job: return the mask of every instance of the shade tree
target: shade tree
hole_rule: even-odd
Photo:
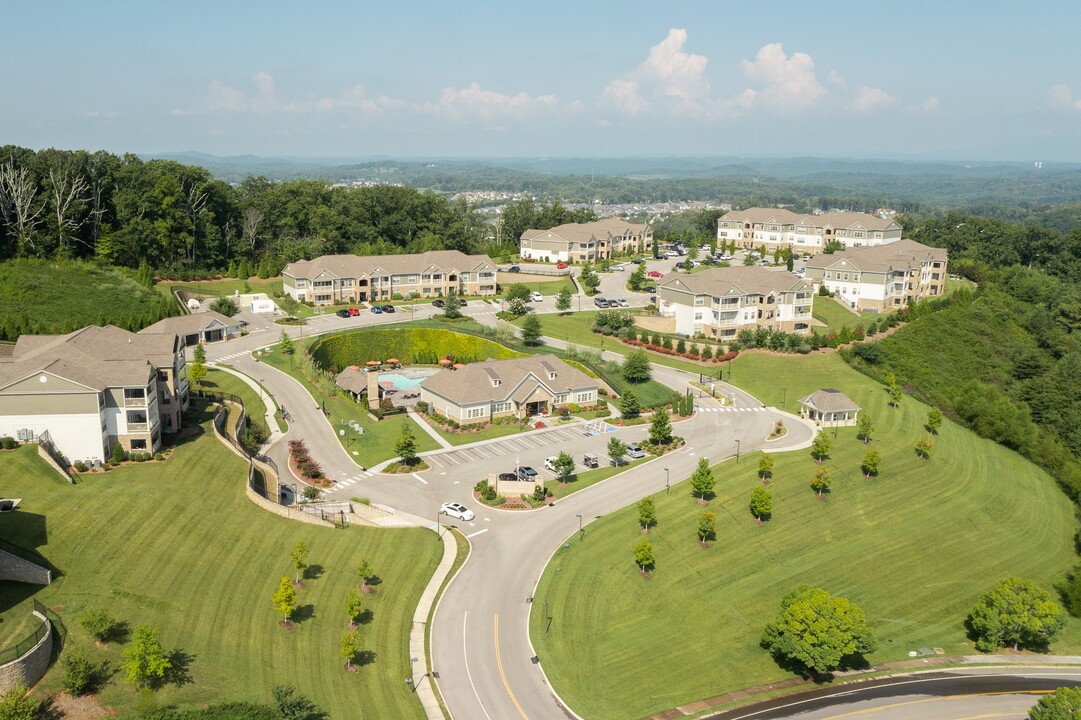
[[[765,628],[760,644],[784,665],[819,677],[840,668],[861,664],[863,656],[877,650],[877,639],[867,623],[863,610],[846,598],[832,596],[821,588],[802,585],[785,596],[781,603],[781,611],[777,618]]]
[[[820,429],[813,439],[811,447],[811,453],[816,462],[820,464],[824,460],[828,458],[832,444],[832,440],[826,430]]]
[[[998,648],[1045,650],[1052,640],[1066,625],[1067,614],[1060,604],[1053,600],[1050,594],[1032,581],[1016,577],[1010,577],[999,581],[990,589],[981,595],[967,617],[966,624],[980,651],[991,652]]]

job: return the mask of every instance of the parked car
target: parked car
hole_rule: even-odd
[[[609,307],[610,305],[609,301],[603,297],[598,296],[594,300],[595,305],[599,308],[605,309]]]
[[[659,278],[663,277],[663,273],[655,270],[651,270],[646,273],[648,277],[655,278]]]
[[[640,258],[637,258],[630,261],[630,262],[634,264],[642,264],[646,261],[645,260]]]
[[[600,463],[598,455],[593,453],[586,453],[583,458],[582,462],[585,467],[592,468],[598,468]]]
[[[349,315],[352,316],[358,316],[360,315],[360,311],[358,308],[354,307],[350,307],[348,310]]]
[[[518,265],[511,265],[506,271],[512,273],[516,273],[520,272],[520,266]]]
[[[565,269],[569,266],[566,262],[560,262],[556,264],[556,269]]]
[[[657,288],[654,286],[646,286],[646,287],[642,289],[647,293],[651,294],[655,294],[657,292]]]
[[[518,481],[521,479],[515,473],[509,472],[503,473],[498,473],[498,480],[504,482]]]
[[[432,302],[433,306],[437,308],[441,308],[445,307],[445,303],[443,300],[437,299]]]
[[[521,480],[530,481],[534,479],[538,474],[536,470],[530,466],[522,466],[518,468],[518,475]]]
[[[627,300],[621,298],[616,301],[620,307],[629,307],[629,304]],[[611,306],[611,300],[608,305]]]
[[[378,315],[378,314],[382,314],[382,310],[380,306],[373,305],[371,308],[372,313]]]
[[[440,513],[464,521],[472,521],[475,517],[475,513],[460,503],[449,502],[442,505],[440,509]]]
[[[466,300],[460,298],[459,300],[459,304],[462,308],[463,307],[467,306],[468,304]]]
[[[550,456],[545,459],[544,464],[544,468],[554,473],[558,472],[557,471],[555,465],[558,458],[557,456]]]
[[[639,445],[632,443],[627,446],[627,456],[633,459],[637,459],[645,457],[645,453]]]
[[[395,307],[389,304],[387,305],[382,306],[382,312],[385,313],[395,313],[396,311]]]
[[[625,269],[623,265],[613,265],[609,268],[613,271],[620,272],[624,272]]]
[[[346,318],[350,317],[350,315],[349,311],[345,309],[337,310],[335,314],[339,317]]]
[[[534,302],[542,302],[544,298],[540,292],[534,291],[531,296],[531,300]]]
[[[665,257],[670,258],[674,258],[679,256],[678,252],[674,250],[669,250],[665,253]]]
[[[731,261],[734,257],[726,253],[722,253],[715,256],[718,261]]]

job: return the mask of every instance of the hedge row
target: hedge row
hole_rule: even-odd
[[[482,338],[440,329],[422,328],[360,330],[326,337],[314,342],[309,350],[315,364],[322,369],[338,372],[350,365],[364,365],[367,361],[394,358],[406,363],[423,364],[436,364],[440,359],[449,358],[457,362],[470,363],[483,361],[490,358],[499,360],[520,357],[524,355]]]

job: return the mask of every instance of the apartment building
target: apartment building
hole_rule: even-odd
[[[587,223],[570,223],[543,230],[531,229],[524,232],[520,239],[520,255],[523,260],[576,263],[593,262],[604,259],[610,259],[618,254],[630,254],[651,253],[653,246],[653,230],[651,225],[630,223],[614,217]]]
[[[0,434],[31,442],[47,431],[55,447],[71,461],[107,460],[117,442],[127,451],[154,452],[161,448],[161,435],[181,429],[181,413],[188,408],[189,396],[183,338],[174,333],[137,334],[112,326],[92,326],[64,335],[24,335],[0,354]]]
[[[687,336],[703,335],[712,339],[733,339],[743,329],[759,327],[797,333],[809,333],[812,315],[813,291],[810,285],[789,273],[756,266],[721,267],[690,274],[670,274],[657,281],[661,315],[675,318],[676,333]]]
[[[291,263],[282,271],[284,291],[298,301],[309,301],[317,305],[323,305],[390,300],[397,296],[408,298],[412,294],[426,298],[448,295],[451,289],[462,295],[495,295],[497,266],[487,255],[467,255],[454,249],[417,254],[369,256],[345,255],[326,255],[311,260]]]
[[[851,308],[871,312],[888,312],[925,298],[942,296],[947,276],[948,256],[946,249],[926,246],[912,240],[905,239],[884,246],[855,248],[831,254],[822,254],[811,259],[806,265],[806,279],[817,288],[823,285]]]
[[[775,208],[751,208],[744,210],[733,210],[718,219],[717,241],[736,242],[740,247],[755,248],[765,245],[768,252],[788,247],[798,254],[818,254],[831,241],[841,242],[846,248],[883,245],[901,240],[902,227],[894,220],[858,212],[836,212],[806,215]]]

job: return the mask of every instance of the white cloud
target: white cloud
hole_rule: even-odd
[[[245,92],[227,85],[217,80],[210,82],[207,104],[210,110],[222,110],[234,112],[245,109],[246,103]]]
[[[262,113],[270,113],[282,111],[295,111],[299,106],[295,103],[281,104],[278,99],[275,81],[272,76],[264,72],[259,72],[253,77],[254,93],[250,96],[243,90],[228,85],[216,79],[211,82],[208,91],[207,106],[209,110],[234,112],[251,111]]]
[[[1050,103],[1052,107],[1081,110],[1081,99],[1075,100],[1070,87],[1065,84],[1057,84],[1050,89]]]
[[[366,115],[374,115],[406,107],[407,103],[398,99],[382,95],[374,98],[370,97],[362,84],[357,84],[351,88],[344,90],[336,97],[324,97],[316,103],[316,111],[327,112],[337,109],[343,109]]]
[[[271,112],[278,109],[278,103],[276,95],[276,90],[274,78],[265,72],[260,72],[254,76],[253,80],[256,87],[256,94],[252,101],[252,108],[259,112]]]
[[[847,106],[849,110],[859,113],[868,113],[879,108],[896,104],[899,100],[881,89],[863,86],[857,88],[854,96]]]
[[[613,105],[617,110],[626,115],[635,116],[642,112],[647,106],[645,99],[639,94],[639,83],[628,80],[613,80],[604,90],[602,94],[602,100],[607,104]]]
[[[838,74],[836,70],[831,70],[827,78],[829,83],[843,92],[847,90],[847,82]]]
[[[793,112],[807,108],[831,93],[816,79],[813,59],[806,53],[796,52],[790,58],[786,56],[781,43],[773,43],[761,47],[753,61],[743,60],[740,65],[747,77],[761,85],[753,97],[753,103],[765,105],[779,112]],[[747,90],[742,95],[747,98]]]
[[[613,107],[621,113],[630,116],[636,116],[654,108],[664,108],[677,114],[704,117],[710,114],[715,104],[710,98],[710,84],[705,76],[708,60],[704,55],[690,54],[683,51],[687,38],[686,29],[672,28],[661,42],[651,47],[646,58],[624,78],[614,80],[607,85],[601,95],[601,104]]]
[[[483,89],[475,82],[464,88],[445,87],[437,103],[414,103],[412,107],[416,112],[442,116],[458,121],[472,118],[476,118],[488,123],[504,118],[522,118],[531,116],[541,112],[550,113],[560,108],[555,95],[547,95],[531,96],[523,91],[513,95]]]
[[[939,105],[939,99],[935,96],[929,96],[920,106],[923,111],[928,113],[936,111]]]

